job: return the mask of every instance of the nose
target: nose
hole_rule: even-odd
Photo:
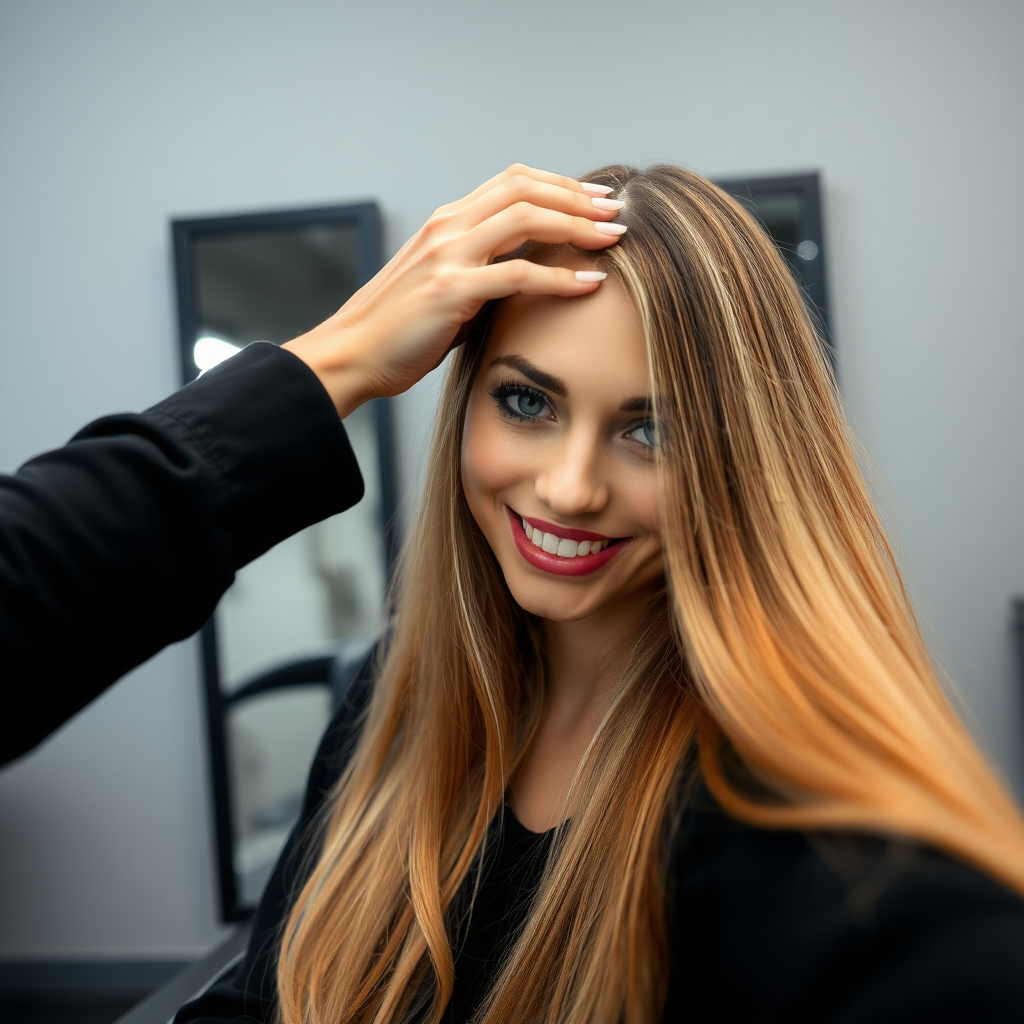
[[[535,488],[538,498],[560,517],[566,518],[600,512],[607,506],[611,490],[602,469],[601,447],[596,432],[581,429],[570,430],[561,443],[551,449],[536,479]]]

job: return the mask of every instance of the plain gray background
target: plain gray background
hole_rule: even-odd
[[[1019,793],[1024,792],[1021,701],[1014,679],[1007,601],[1024,590],[1024,350],[1019,305],[1024,229],[1022,120],[1024,4],[989,0],[756,0],[593,2],[265,2],[218,0],[153,3],[0,1],[0,470],[9,471],[105,412],[146,407],[178,384],[169,217],[376,199],[386,215],[386,250],[394,252],[436,206],[460,196],[515,159],[575,175],[606,162],[676,161],[715,176],[822,170],[833,319],[845,402],[871,463],[874,490],[895,532],[937,656],[965,696],[979,734]],[[31,756],[0,773],[0,958],[170,958],[198,955],[218,937],[196,650],[191,641],[159,655],[111,690]],[[399,404],[400,478],[405,494],[414,494],[437,381],[427,380]]]

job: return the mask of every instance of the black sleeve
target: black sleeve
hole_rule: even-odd
[[[190,636],[204,623],[239,568],[296,531],[354,504],[363,496],[363,481],[337,412],[315,374],[293,354],[268,343],[256,343],[146,412],[101,418],[81,431],[67,446],[29,461],[14,476],[0,476],[0,702],[0,764],[30,749],[114,681],[170,643]]]
[[[325,733],[311,768],[300,820],[290,835],[269,879],[254,919],[252,934],[246,954],[239,963],[211,986],[180,1009],[172,1024],[244,1021],[253,1024],[268,1024],[276,1019],[276,970],[279,936],[297,890],[315,860],[318,847],[315,827],[326,797],[340,776],[357,742],[364,712],[372,695],[378,652],[376,646],[366,658],[350,686],[342,703]]]
[[[742,1021],[831,1024],[901,1024],[908,1021],[992,1024],[1024,1020],[1024,901],[997,882],[951,857],[918,845],[847,833],[810,834],[752,828],[706,808],[688,818],[688,833],[676,847],[672,873],[671,973],[665,1021]]]

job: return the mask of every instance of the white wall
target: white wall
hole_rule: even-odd
[[[5,0],[0,6],[0,470],[59,443],[94,415],[146,406],[176,386],[175,335],[167,222],[170,216],[377,198],[386,213],[388,246],[393,251],[431,211],[515,159],[576,174],[608,161],[677,161],[717,175],[819,168],[824,174],[835,332],[852,421],[879,469],[923,614],[991,749],[1020,792],[1024,790],[1021,701],[1013,682],[1007,600],[1024,589],[1024,344],[1016,296],[1024,273],[1021,115],[1023,5],[989,0],[775,0],[494,3],[176,1],[166,4]],[[165,957],[199,953],[217,933],[194,651],[188,643],[159,656],[109,692],[32,756],[0,775],[0,957]],[[428,384],[401,405],[402,480],[411,487],[433,392]]]

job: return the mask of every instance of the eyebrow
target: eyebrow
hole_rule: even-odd
[[[653,411],[653,404],[652,399],[648,396],[638,396],[625,400],[620,406],[620,411],[629,412],[640,412],[649,413]]]
[[[563,398],[567,397],[568,389],[562,380],[543,371],[524,357],[515,355],[496,357],[489,365],[489,369],[498,365],[506,366],[519,372],[537,386]],[[624,400],[619,407],[622,412],[650,412],[653,407],[652,399],[648,396],[636,396]]]
[[[521,373],[534,384],[563,398],[567,397],[568,391],[564,383],[560,379],[542,371],[528,360],[520,356],[511,355],[497,357],[490,363],[489,368],[498,365],[504,365],[516,370]]]

